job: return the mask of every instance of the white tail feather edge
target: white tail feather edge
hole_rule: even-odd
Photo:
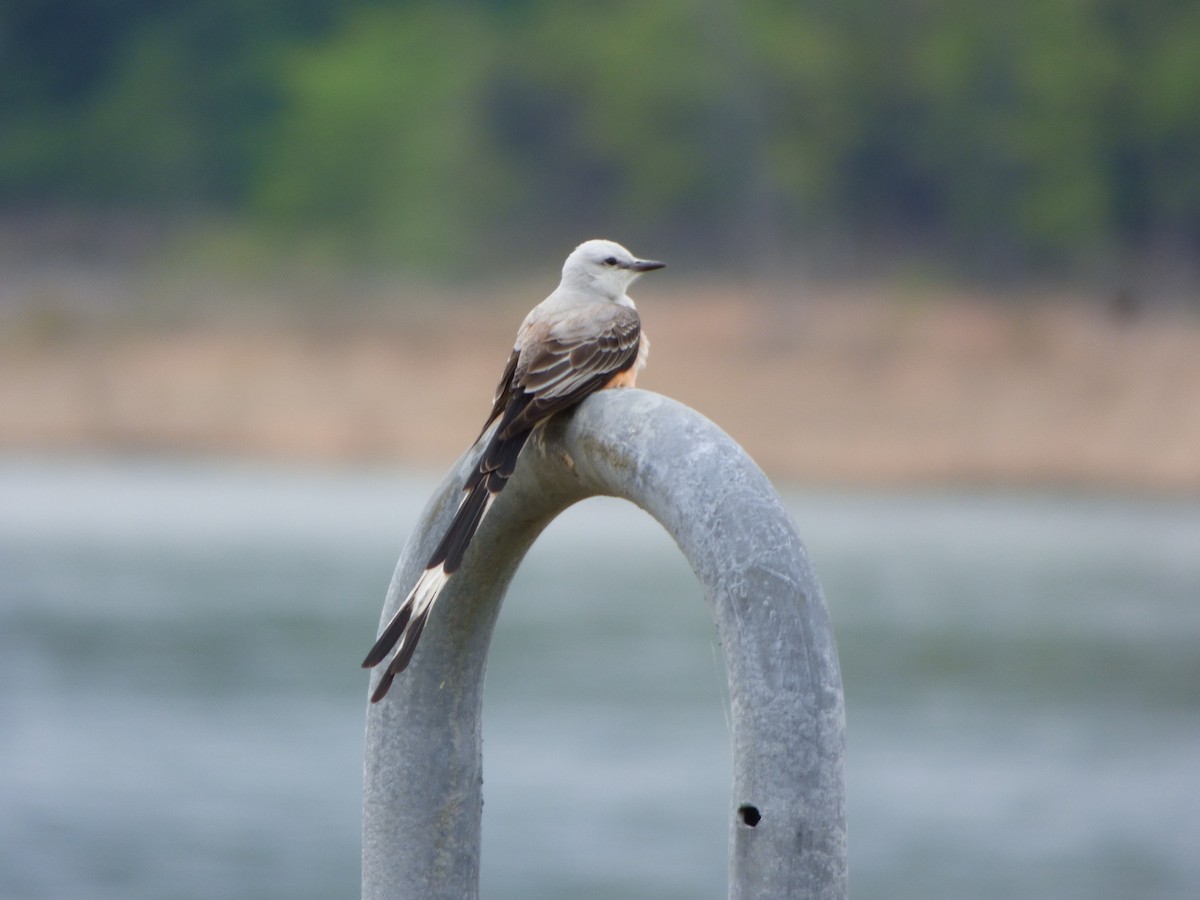
[[[391,618],[383,633],[387,632],[402,615],[409,611],[406,624],[399,638],[387,652],[394,658],[402,654],[409,641],[415,639],[412,624],[423,619],[444,588],[451,576],[445,572],[445,564],[441,563],[435,567],[424,570],[417,582]],[[480,522],[485,517],[497,495],[489,493],[485,500]],[[418,639],[422,630],[419,626],[414,633]]]
[[[409,621],[419,618],[430,608],[442,591],[450,576],[445,573],[443,565],[439,564],[437,567],[425,570],[397,613],[409,606],[413,607]],[[406,628],[403,636],[396,646],[398,652],[409,638],[412,631]]]

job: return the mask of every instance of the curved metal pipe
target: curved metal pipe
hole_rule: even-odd
[[[844,707],[837,653],[822,593],[794,524],[767,478],[731,438],[697,412],[662,396],[634,389],[593,394],[572,413],[552,420],[526,447],[516,473],[487,516],[461,568],[445,589],[412,664],[382,702],[368,707],[363,802],[363,898],[478,898],[482,800],[481,716],[484,674],[491,635],[504,595],[519,562],[544,527],[566,507],[591,495],[623,496],[651,514],[672,535],[700,580],[723,647],[732,713],[733,784],[730,817],[730,898],[844,898],[848,892],[843,773]],[[453,515],[472,454],[468,450],[437,489],[399,561],[381,617],[386,623]]]

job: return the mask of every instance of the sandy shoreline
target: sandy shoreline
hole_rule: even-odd
[[[1122,322],[1098,308],[1067,302],[1008,303],[960,297],[905,299],[855,288],[796,293],[645,286],[636,294],[654,349],[639,386],[674,397],[707,415],[737,439],[771,475],[802,482],[859,485],[955,484],[1094,488],[1200,494],[1200,320],[1181,311]],[[220,321],[171,327],[68,329],[47,333],[10,323],[0,341],[0,452],[144,453],[221,455],[332,463],[379,462],[444,467],[476,436],[524,306],[512,297],[498,304],[458,303],[445,312],[394,313],[386,323],[251,325]]]

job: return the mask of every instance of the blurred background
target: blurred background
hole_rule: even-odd
[[[655,351],[639,384],[694,406],[741,442],[782,490],[821,573],[838,637],[847,691],[851,883],[855,897],[1193,897],[1200,893],[1200,652],[1200,6],[1179,0],[1010,3],[850,0],[564,4],[542,0],[181,2],[6,0],[0,7],[0,892],[5,897],[351,897],[358,892],[360,756],[366,678],[356,666],[371,641],[394,560],[440,475],[476,434],[521,316],[555,286],[562,260],[578,241],[604,235],[670,265],[634,290]],[[724,897],[729,755],[721,654],[687,565],[652,521],[624,505],[592,500],[555,522],[520,570],[496,635],[488,683],[484,887],[487,897]],[[600,546],[628,561],[619,574],[602,567]]]

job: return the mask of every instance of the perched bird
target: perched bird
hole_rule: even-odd
[[[459,509],[418,580],[363,661],[363,668],[375,667],[397,648],[370,700],[375,703],[384,697],[394,678],[408,666],[431,609],[450,577],[459,567],[471,541],[495,499],[513,473],[521,451],[533,430],[557,413],[569,409],[597,390],[614,387],[632,387],[647,358],[649,345],[634,304],[625,291],[643,273],[664,267],[665,263],[637,258],[619,244],[605,240],[589,240],[579,245],[565,260],[560,285],[527,315],[518,330],[515,344],[496,391],[493,407],[476,442],[482,441],[493,423],[499,420],[464,487]]]

